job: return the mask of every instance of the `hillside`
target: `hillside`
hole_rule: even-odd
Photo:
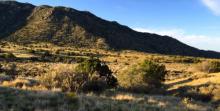
[[[6,42],[0,44],[1,49],[0,52],[0,110],[3,111],[13,110],[20,111],[77,111],[220,111],[220,73],[218,72],[213,73],[201,72],[196,67],[206,61],[216,61],[220,64],[219,59],[210,59],[189,57],[177,56],[169,56],[145,53],[133,51],[115,51],[107,50],[66,47],[61,47],[51,44],[42,44],[20,45],[12,43]],[[76,70],[74,68],[90,57],[98,57],[102,62],[107,64],[119,81],[119,85],[117,88],[107,89],[99,93],[95,92],[83,93],[78,93],[74,91],[68,91],[62,90],[62,87],[71,86],[68,81],[58,82],[72,76]],[[158,88],[152,88],[147,92],[140,92],[130,91],[125,89],[127,84],[129,85],[131,81],[129,80],[137,80],[138,83],[143,80],[139,77],[133,77],[128,73],[135,65],[145,60],[150,60],[156,63],[165,65],[167,72],[163,86]],[[70,83],[75,83],[75,78],[69,78],[72,82]],[[145,87],[144,90],[140,87],[135,90],[145,91]],[[55,78],[50,74],[59,74]],[[45,84],[50,83],[50,88]],[[96,86],[99,88],[104,86],[103,85]],[[53,85],[59,83],[57,87]],[[71,73],[71,75],[67,76],[65,75]],[[136,83],[131,85],[135,87]],[[53,81],[49,82],[51,78]],[[128,77],[125,80],[124,77]],[[144,84],[140,84],[141,87]]]
[[[90,13],[91,12],[80,11],[70,8],[61,7],[39,6],[34,6],[34,5],[15,2],[0,2],[0,39],[21,44],[26,44],[43,42],[47,42],[63,46],[79,47],[92,48],[111,49],[118,50],[133,50],[151,53],[167,54],[172,55],[177,55],[196,56],[214,58],[220,58],[220,53],[209,51],[205,51],[197,49],[180,42],[173,38],[166,36],[161,36],[156,34],[146,33],[137,32],[133,30],[126,26],[121,25],[116,22],[112,22],[104,20]]]

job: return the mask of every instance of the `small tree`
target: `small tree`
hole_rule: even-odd
[[[166,72],[165,66],[164,65],[160,65],[155,63],[151,61],[147,61],[145,60],[144,62],[140,64],[140,70],[142,74],[143,72],[144,77],[144,81],[147,83],[152,84],[156,86],[160,86],[161,85],[161,81],[164,81],[165,76]]]

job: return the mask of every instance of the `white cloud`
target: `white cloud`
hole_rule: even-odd
[[[203,4],[207,7],[216,15],[220,16],[220,0],[202,0]]]
[[[165,29],[167,30],[159,29],[153,29],[137,28],[132,28],[135,30],[141,32],[146,32],[153,33],[161,35],[165,35],[170,36],[177,39],[178,40],[189,45],[200,49],[209,50],[219,51],[220,53],[220,38],[216,37],[212,37],[201,35],[193,35],[187,34],[184,30],[180,29]]]

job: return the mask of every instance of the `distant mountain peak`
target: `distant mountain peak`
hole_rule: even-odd
[[[0,1],[0,36],[1,40],[5,40],[22,44],[36,43],[43,42],[47,42],[52,43],[57,45],[78,47],[93,48],[99,48],[121,50],[133,50],[154,53],[175,55],[196,56],[201,57],[220,58],[220,53],[209,51],[205,51],[194,48],[183,43],[171,37],[154,34],[137,32],[126,26],[121,25],[114,21],[110,21],[104,20],[87,11],[79,11],[71,8],[63,7],[52,7],[47,5],[37,6],[32,5],[27,3],[21,3],[13,1]]]

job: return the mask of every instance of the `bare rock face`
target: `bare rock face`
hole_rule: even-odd
[[[5,2],[1,1],[0,4],[0,39],[3,40],[24,44],[46,42],[52,43],[57,45],[77,47],[94,48],[99,48],[119,50],[133,50],[154,53],[174,55],[196,56],[203,57],[216,58],[220,58],[220,53],[209,51],[205,51],[194,48],[182,43],[175,39],[167,36],[161,36],[156,34],[144,33],[137,32],[133,30],[126,26],[121,25],[118,23],[104,20],[90,13],[91,12],[79,11],[74,9],[63,7],[53,7],[44,5],[42,6],[36,6],[29,4],[9,1]]]

